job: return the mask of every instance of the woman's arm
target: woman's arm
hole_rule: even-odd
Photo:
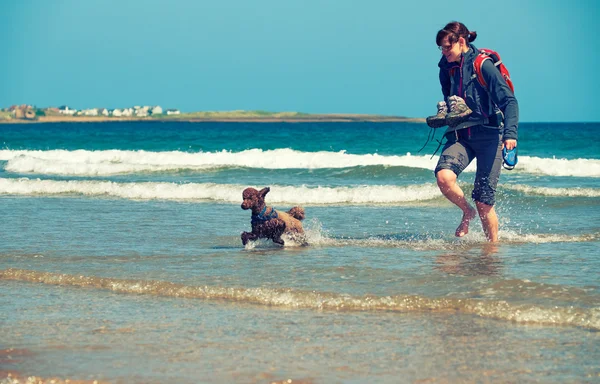
[[[503,141],[510,140],[517,140],[518,136],[517,134],[518,126],[519,111],[517,99],[497,68],[493,64],[492,60],[484,60],[482,67],[482,75],[487,84],[489,94],[492,100],[500,109],[504,115],[504,124]]]
[[[440,67],[439,78],[440,82],[444,99],[444,101],[448,102],[448,98],[450,95],[451,83],[448,70],[441,68]]]

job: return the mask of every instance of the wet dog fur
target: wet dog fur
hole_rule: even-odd
[[[281,237],[284,233],[294,236],[301,235],[305,235],[301,221],[306,216],[303,207],[293,207],[288,212],[277,211],[272,207],[266,206],[265,199],[266,194],[270,191],[269,186],[260,190],[249,187],[244,190],[242,194],[243,201],[241,205],[242,210],[252,210],[252,232],[242,232],[241,237],[243,245],[260,238],[269,239],[278,244],[284,245],[284,241]]]

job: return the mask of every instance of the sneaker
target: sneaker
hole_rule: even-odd
[[[517,149],[517,147],[512,148],[514,149],[508,150],[505,148],[502,149],[503,165],[503,166],[506,170],[510,170],[514,169],[518,162]]]
[[[428,126],[432,128],[439,128],[447,125],[446,118],[447,112],[448,114],[448,109],[447,105],[445,101],[440,101],[437,105],[438,110],[436,115],[427,117],[426,121]]]
[[[446,117],[446,121],[449,126],[453,128],[464,122],[468,120],[472,112],[473,111],[469,108],[464,100],[458,96],[451,96],[448,98],[450,106],[450,113]]]

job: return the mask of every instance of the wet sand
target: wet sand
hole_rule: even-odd
[[[50,377],[46,378],[37,376],[27,375],[23,375],[16,372],[8,371],[0,371],[0,384],[108,384],[112,383],[108,381],[90,380],[67,379],[56,377]],[[257,378],[256,383],[262,382],[272,384],[314,384],[313,379],[274,379],[272,374],[266,373]]]

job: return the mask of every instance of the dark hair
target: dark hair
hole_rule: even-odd
[[[473,42],[477,38],[477,33],[474,31],[469,31],[467,27],[462,23],[455,21],[449,23],[442,29],[438,31],[436,38],[436,45],[441,46],[443,41],[447,36],[449,44],[453,44],[458,41],[460,37],[463,37],[467,43]]]

